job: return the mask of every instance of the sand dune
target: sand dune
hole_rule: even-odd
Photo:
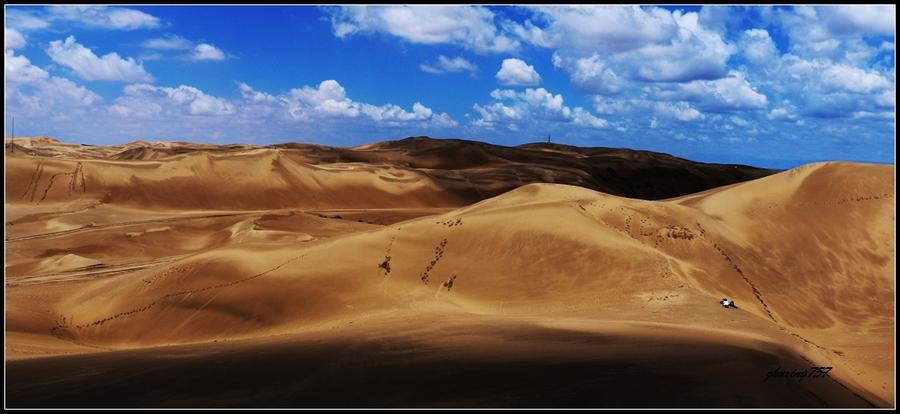
[[[65,144],[48,137],[16,139],[19,156],[9,157],[7,199],[34,202],[66,201],[78,196],[116,204],[182,209],[339,208],[460,207],[494,196],[528,183],[547,182],[577,185],[611,194],[646,199],[673,197],[769,175],[774,171],[745,166],[697,163],[660,153],[604,148],[581,148],[549,144],[534,144],[518,147],[506,147],[465,140],[440,140],[418,137],[351,148],[328,147],[314,144],[279,144],[266,147],[247,145],[223,145],[137,141],[113,147]],[[42,157],[36,165],[32,156]]]
[[[312,163],[285,148],[186,153],[158,158],[80,160],[22,156],[8,157],[7,326],[10,396],[18,405],[35,405],[53,391],[47,405],[91,404],[101,391],[117,386],[122,396],[103,404],[173,405],[352,406],[536,406],[893,406],[894,167],[846,163],[822,163],[659,202],[626,198],[566,184],[532,183],[476,202],[451,191],[430,168],[450,169],[453,160],[466,160],[465,169],[493,163],[490,148],[444,143],[449,149],[416,140],[357,147],[357,155],[399,149],[424,163],[407,169],[373,160]],[[235,394],[207,383],[229,371],[217,368],[193,378],[206,384],[193,396],[162,378],[218,361],[253,378],[290,360],[291,370],[253,385],[231,382]],[[835,367],[825,379],[765,379],[775,367],[803,369],[820,366]],[[163,371],[139,376],[173,398],[151,401],[122,366],[142,371],[165,360]],[[526,150],[591,157],[591,151],[542,144]],[[716,304],[721,296],[735,299],[740,309],[724,310]],[[480,381],[458,366],[464,362],[487,374]],[[682,385],[649,398],[647,388]],[[28,181],[28,176],[59,176],[48,191],[45,178]],[[528,367],[546,367],[544,378],[528,374]],[[342,394],[362,384],[371,384],[353,397]],[[34,356],[88,354],[47,359]],[[89,378],[77,373],[93,366]],[[433,160],[421,153],[438,151]],[[75,265],[101,263],[93,269]]]

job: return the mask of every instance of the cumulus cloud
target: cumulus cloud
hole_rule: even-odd
[[[798,121],[798,116],[796,112],[796,108],[792,105],[787,105],[782,107],[774,108],[767,114],[767,118],[771,120],[782,121]]]
[[[26,43],[24,36],[19,32],[15,29],[5,28],[4,31],[4,50],[15,49],[19,49],[24,47]]]
[[[821,19],[815,24],[822,27],[830,36],[840,36],[864,34],[877,35],[894,35],[896,12],[894,5],[870,5],[866,6],[840,6],[818,7],[811,9],[813,13],[807,13],[810,9],[801,6],[800,16],[818,17]],[[816,34],[820,33],[817,28]]]
[[[735,53],[736,48],[724,41],[719,34],[706,29],[699,25],[697,12],[682,14],[676,10],[672,15],[678,26],[677,36],[673,37],[670,44],[652,44],[622,54],[618,59],[635,69],[633,73],[636,78],[647,81],[668,82],[684,82],[694,80],[708,80],[721,78],[727,74],[727,62],[731,55]]]
[[[334,36],[344,38],[363,33],[379,33],[395,36],[412,43],[423,44],[453,44],[480,53],[513,51],[519,47],[518,41],[500,33],[494,23],[495,14],[485,7],[475,6],[344,6],[329,9]]]
[[[572,110],[572,122],[578,125],[586,126],[594,128],[605,128],[609,123],[605,120],[597,117],[581,107],[577,107]]]
[[[171,108],[183,114],[194,115],[228,115],[235,112],[235,106],[225,99],[211,96],[193,86],[181,85],[175,88],[169,87],[159,87],[148,84],[134,84],[126,86],[123,90],[123,97],[116,100],[115,104],[111,106],[110,110],[121,115],[148,114],[147,107]],[[160,111],[148,111],[154,114]]]
[[[497,123],[507,126],[521,123],[526,124],[543,121],[559,123],[567,123],[594,128],[605,128],[609,123],[605,120],[597,117],[581,107],[571,108],[563,104],[563,95],[552,93],[543,88],[528,88],[524,91],[506,90],[496,89],[490,95],[495,101],[484,106],[476,104],[472,107],[479,115],[478,119],[473,122],[474,126],[493,128]]]
[[[675,85],[674,87],[659,92],[656,96],[667,100],[688,101],[695,102],[701,107],[708,111],[718,112],[724,111],[762,109],[768,106],[768,98],[752,87],[741,72],[734,71],[728,77],[711,81],[694,81]]]
[[[804,58],[828,57],[835,58],[845,53],[846,49],[859,45],[858,40],[865,37],[894,36],[895,18],[895,6],[888,5],[857,6],[800,6],[789,9],[780,9],[772,15],[774,22],[784,28],[788,36],[791,52]]]
[[[611,99],[605,96],[595,95],[592,98],[593,105],[596,112],[603,114],[621,114],[634,109],[632,100],[626,99]]]
[[[286,101],[289,106],[288,112],[296,118],[306,117],[310,114],[321,115],[328,117],[357,117],[360,113],[360,105],[347,98],[345,89],[335,80],[327,80],[320,83],[317,87],[305,86],[301,88],[291,89],[289,97]]]
[[[23,118],[36,118],[43,121],[60,120],[82,114],[85,109],[102,101],[100,96],[86,88],[76,84],[68,79],[52,76],[45,70],[34,65],[25,56],[17,56],[13,50],[5,50],[5,76],[6,80],[5,101],[7,111]]]
[[[266,93],[254,90],[251,86],[243,82],[238,82],[239,89],[242,97],[247,101],[257,103],[262,103],[266,102],[271,103],[277,102],[277,99],[273,95]]]
[[[773,59],[778,57],[778,49],[767,30],[763,29],[748,29],[743,32],[741,43],[742,52],[751,62],[758,63],[762,63],[769,62]]]
[[[667,103],[660,102],[656,104],[656,113],[660,115],[675,119],[684,122],[689,122],[702,119],[704,115],[696,109],[691,107],[687,102]]]
[[[582,58],[563,58],[558,53],[554,53],[552,61],[556,68],[561,68],[570,73],[572,84],[582,91],[592,94],[615,95],[623,91],[627,85],[627,81],[620,76],[611,68],[596,54]]]
[[[68,36],[65,41],[58,40],[50,42],[47,53],[53,61],[71,69],[81,77],[88,80],[105,80],[129,82],[143,82],[152,81],[152,76],[145,71],[142,64],[137,62],[132,58],[124,59],[114,52],[99,57],[90,50],[77,42],[74,36]]]
[[[861,67],[848,63],[834,61],[828,58],[805,58],[791,54],[786,54],[776,63],[780,66],[772,82],[778,86],[781,93],[792,97],[796,102],[799,114],[829,118],[838,117],[848,117],[852,112],[863,111],[875,112],[891,108],[883,105],[888,102],[884,98],[885,93],[894,89],[893,67],[886,73],[874,68]]]
[[[606,7],[539,7],[532,10],[542,19],[550,22],[542,29],[529,20],[519,33],[530,33],[526,40],[539,39],[536,45],[546,47],[553,47],[602,53],[615,53],[638,49],[649,44],[661,44],[669,41],[677,34],[678,28],[677,23],[668,11],[658,8],[644,8],[636,6]]]
[[[235,99],[214,96],[193,86],[185,85],[169,87],[141,83],[124,86],[121,96],[110,105],[102,107],[104,116],[97,116],[99,121],[142,134],[153,131],[211,138],[239,134],[277,134],[278,139],[288,139],[299,131],[307,131],[317,137],[324,133],[363,133],[368,136],[379,131],[407,131],[420,133],[425,129],[434,131],[459,126],[449,115],[435,111],[420,102],[414,102],[409,110],[393,104],[376,105],[352,100],[342,85],[333,80],[326,80],[317,85],[294,88],[280,95],[257,90],[245,82],[236,82],[240,96]]]
[[[257,91],[245,83],[240,83],[239,87],[244,100],[255,105],[256,111],[273,115],[279,115],[297,121],[348,119],[364,118],[379,124],[395,125],[409,123],[442,127],[454,126],[458,124],[446,113],[437,113],[419,102],[414,103],[410,112],[394,104],[377,105],[353,101],[348,97],[345,88],[334,80],[325,80],[315,87],[307,86],[292,89],[286,94],[277,96]]]
[[[427,63],[420,64],[420,69],[424,72],[435,74],[439,74],[463,72],[468,72],[473,75],[477,73],[478,69],[476,65],[460,56],[452,58],[449,58],[443,55],[439,55],[437,62],[431,64]]]
[[[501,67],[495,76],[500,83],[506,85],[536,85],[540,82],[541,78],[533,66],[528,64],[522,60],[515,58],[503,59]]]
[[[607,77],[623,75],[632,80],[656,82],[683,82],[700,79],[711,80],[727,75],[727,62],[737,49],[725,41],[720,34],[706,28],[699,23],[697,13],[671,12],[657,7],[618,6],[614,7],[550,7],[533,9],[539,19],[548,21],[543,30],[530,20],[515,33],[526,33],[525,41],[537,39],[536,46],[556,48],[558,66],[567,70],[583,84],[585,64],[603,63]]]
[[[891,87],[891,82],[883,76],[875,72],[841,64],[827,66],[821,75],[821,79],[826,87],[859,93],[867,93],[878,90],[883,90]]]
[[[32,64],[29,59],[23,56],[19,56],[15,55],[14,51],[9,49],[5,51],[5,78],[7,82],[20,83],[30,83],[49,78],[49,74],[44,70]]]
[[[214,60],[216,61],[225,59],[225,55],[223,51],[212,45],[205,43],[197,45],[194,49],[190,57],[191,60]]]

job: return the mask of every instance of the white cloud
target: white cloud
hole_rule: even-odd
[[[5,27],[14,28],[20,30],[38,30],[43,29],[49,26],[49,22],[45,19],[38,17],[32,10],[25,10],[8,7],[6,10],[6,16]]]
[[[115,103],[108,108],[109,112],[118,116],[132,118],[151,118],[159,116],[163,112],[163,108],[159,103],[145,99],[127,96],[123,96],[116,99]]]
[[[159,87],[148,84],[133,84],[126,86],[123,90],[124,96],[117,99],[114,105],[109,108],[112,112],[122,115],[153,115],[168,111],[175,113],[191,115],[227,115],[235,113],[235,106],[225,99],[211,96],[192,86],[182,85],[176,88],[166,87]],[[160,107],[159,111],[146,109]]]
[[[637,49],[650,44],[665,43],[671,40],[677,33],[677,23],[668,11],[658,8],[644,8],[636,6],[606,7],[537,7],[533,10],[550,24],[542,30],[533,24],[525,26],[520,33],[529,33],[525,40],[539,39],[538,46],[559,48],[602,53],[614,53]]]
[[[750,29],[744,31],[741,42],[742,50],[743,54],[752,62],[757,63],[762,63],[771,62],[771,60],[778,57],[778,51],[774,42],[767,31],[763,29]]]
[[[420,69],[425,72],[435,74],[440,74],[462,72],[468,72],[473,75],[477,73],[478,69],[476,65],[460,56],[453,58],[448,58],[444,55],[440,55],[436,63],[432,64],[428,64],[424,63],[420,65]]]
[[[494,23],[495,15],[487,8],[476,6],[343,6],[330,10],[332,27],[336,37],[343,38],[360,33],[381,33],[396,36],[412,43],[425,44],[454,44],[480,53],[491,52],[506,52],[516,50],[520,44],[513,39],[500,33]]]
[[[797,121],[799,118],[796,112],[796,108],[788,102],[784,106],[772,109],[767,115],[768,120],[785,121]]]
[[[427,120],[432,117],[433,111],[420,103],[414,103],[412,112],[407,112],[398,106],[391,104],[381,106],[377,106],[368,104],[361,104],[360,108],[363,113],[377,122],[394,121],[406,122],[411,121],[422,121]]]
[[[76,42],[75,36],[70,36],[64,41],[51,41],[47,52],[53,61],[72,69],[81,77],[88,80],[106,80],[130,82],[146,82],[152,80],[152,76],[145,71],[142,64],[137,62],[132,58],[123,59],[117,53],[110,53],[100,57],[96,56],[91,50]]]
[[[624,99],[611,99],[607,97],[598,95],[594,95],[592,98],[593,105],[596,112],[603,114],[620,114],[632,109],[631,101]]]
[[[613,69],[607,66],[597,54],[584,58],[563,58],[558,53],[554,53],[553,58],[553,63],[556,68],[561,68],[570,73],[572,83],[579,89],[585,92],[593,94],[614,95],[620,93],[627,85],[627,81],[619,76]]]
[[[544,121],[568,123],[595,128],[603,128],[608,125],[607,121],[597,117],[580,107],[571,108],[564,105],[562,95],[558,94],[555,95],[543,88],[527,88],[524,92],[518,92],[510,89],[502,90],[498,89],[491,92],[490,96],[497,101],[483,106],[478,104],[473,105],[473,109],[480,115],[473,123],[477,127],[491,128],[496,124],[534,123]]]
[[[796,118],[796,115],[795,115],[784,108],[776,108],[772,109],[768,115],[769,120],[791,120]]]
[[[7,8],[7,14],[6,27],[22,30],[38,30],[45,29],[56,23],[68,23],[93,28],[116,30],[131,30],[155,28],[161,26],[162,22],[158,18],[138,10],[121,7],[54,5],[38,9],[21,9]]]
[[[868,6],[822,7],[816,8],[823,17],[825,26],[832,35],[841,35],[862,33],[876,35],[894,35],[896,12],[894,5],[873,5]]]
[[[893,73],[894,68],[860,67],[850,62],[836,62],[828,58],[805,58],[792,54],[786,54],[776,63],[778,70],[773,72],[772,82],[778,87],[780,93],[794,96],[801,114],[829,118],[850,116],[852,112],[863,111],[876,112],[892,107],[886,105],[885,92],[894,90],[895,84]]]
[[[821,75],[821,79],[826,86],[851,92],[862,93],[867,93],[878,90],[882,90],[891,87],[891,82],[883,76],[877,73],[846,65],[840,64],[827,66]]]
[[[624,76],[633,80],[656,82],[683,82],[700,79],[716,79],[727,75],[727,60],[737,49],[725,41],[720,34],[704,27],[699,23],[697,13],[671,12],[657,7],[611,6],[607,7],[550,7],[533,9],[539,18],[548,22],[544,30],[529,21],[514,33],[526,34],[522,39],[538,46],[557,48],[559,67],[568,70],[583,86],[593,84],[586,81],[588,64],[596,66],[600,61],[610,72],[592,71],[610,78]]]
[[[536,85],[540,83],[541,77],[535,70],[533,66],[528,64],[522,60],[515,58],[509,58],[503,60],[500,70],[495,75],[497,79],[501,84],[510,85]]]
[[[203,43],[196,46],[190,58],[193,60],[225,60],[225,55],[223,51],[210,44]]]
[[[320,83],[318,87],[306,86],[290,90],[290,97],[287,101],[289,113],[296,118],[307,117],[307,112],[328,117],[357,117],[360,113],[359,105],[347,98],[345,89],[335,80],[327,80]]]
[[[254,90],[251,86],[243,82],[238,82],[239,89],[243,98],[248,101],[257,103],[266,102],[277,102],[277,99],[272,95]]]
[[[506,31],[530,44],[545,48],[554,48],[559,41],[559,35],[540,28],[527,19],[522,25],[509,21],[501,23]]]
[[[52,76],[46,84],[42,86],[42,94],[46,96],[53,96],[53,99],[68,103],[73,103],[79,106],[90,106],[103,100],[99,95],[83,87],[76,84],[68,79]]]
[[[704,118],[703,114],[690,106],[687,102],[668,103],[658,102],[655,109],[657,114],[678,120],[684,122],[689,122],[699,120]]]
[[[575,124],[580,125],[586,126],[594,128],[605,128],[608,124],[606,120],[597,117],[592,114],[588,111],[580,107],[576,107],[572,112],[572,120]]]
[[[149,39],[143,42],[142,46],[147,49],[170,51],[185,51],[190,50],[189,53],[178,56],[176,58],[198,61],[209,60],[218,61],[226,59],[226,55],[220,48],[208,43],[203,43],[197,44],[185,38],[175,35],[167,35],[163,37]],[[168,57],[164,54],[155,51],[155,53],[145,54],[147,60],[160,60]]]
[[[895,107],[895,92],[892,90],[887,90],[882,93],[875,98],[877,104],[884,108],[891,108]]]
[[[88,26],[107,29],[130,30],[159,27],[161,23],[158,18],[138,10],[119,7],[93,6],[51,6],[45,8],[45,15],[49,21],[57,20],[74,22]]]
[[[192,42],[182,37],[175,35],[167,35],[163,37],[149,39],[141,43],[143,47],[151,49],[166,50],[183,50],[190,49],[194,46]]]
[[[867,36],[894,36],[895,18],[895,6],[891,5],[857,6],[824,6],[820,7],[800,6],[787,10],[780,10],[774,14],[774,20],[783,27],[789,38],[791,51],[797,55],[809,58],[824,57],[835,58],[843,54],[848,47]]]
[[[735,53],[736,48],[723,40],[720,35],[699,26],[697,13],[687,13],[682,15],[678,10],[671,14],[678,26],[677,35],[672,39],[670,44],[650,44],[636,50],[624,53],[617,58],[631,68],[636,78],[646,81],[669,82],[684,82],[694,80],[708,80],[721,78],[727,74],[727,62],[731,55]]]
[[[17,49],[23,48],[26,43],[24,36],[19,32],[15,29],[5,28],[4,31],[4,50]]]
[[[6,110],[24,118],[30,118],[45,122],[61,120],[82,114],[84,110],[88,109],[93,105],[102,101],[101,97],[95,93],[67,79],[49,75],[47,71],[32,64],[25,56],[16,56],[13,50],[5,50],[5,75],[6,81],[5,98]]]
[[[254,111],[275,116],[281,115],[285,118],[296,121],[355,119],[365,118],[383,125],[397,125],[415,123],[424,126],[444,127],[457,126],[456,122],[447,113],[437,113],[419,102],[414,103],[410,112],[394,104],[376,105],[354,101],[348,97],[345,89],[336,80],[325,80],[316,87],[307,86],[291,89],[287,94],[277,96],[257,91],[245,83],[239,83],[239,87],[244,100],[254,106]]]
[[[894,112],[877,112],[859,111],[853,113],[852,116],[853,119],[879,119],[892,120],[896,117]]]
[[[14,51],[9,49],[5,51],[5,78],[7,82],[22,83],[30,83],[46,79],[50,76],[46,71],[32,64],[29,59],[23,56],[19,56],[15,55]]]
[[[732,115],[729,119],[736,125],[742,127],[746,127],[750,125],[750,123],[742,118]]]
[[[767,107],[768,103],[767,97],[754,89],[744,77],[743,73],[734,71],[728,77],[711,81],[695,81],[676,85],[673,89],[663,91],[657,94],[660,98],[677,101],[682,100],[696,102],[701,107],[709,111],[721,111],[759,109]]]

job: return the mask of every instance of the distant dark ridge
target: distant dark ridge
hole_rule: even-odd
[[[438,180],[448,180],[459,172],[467,172],[469,182],[494,182],[497,186],[486,191],[494,195],[507,191],[520,185],[536,182],[551,182],[576,185],[619,196],[643,199],[662,199],[680,196],[771,175],[779,171],[743,165],[694,162],[663,153],[619,148],[592,147],[587,148],[551,143],[532,143],[511,147],[460,139],[434,139],[423,135],[394,141],[385,141],[353,148],[356,152],[394,153],[393,158],[410,167],[428,169],[427,173]],[[503,185],[502,177],[508,177],[507,185]]]

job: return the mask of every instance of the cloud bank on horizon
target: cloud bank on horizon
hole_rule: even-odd
[[[710,6],[698,7],[610,6],[544,7],[501,6],[185,7],[6,6],[5,43],[5,106],[7,118],[16,117],[17,135],[48,134],[69,141],[103,144],[149,139],[263,143],[302,141],[346,146],[413,135],[468,138],[507,145],[546,140],[581,146],[610,146],[661,151],[699,160],[785,167],[822,159],[894,162],[895,106],[895,6],[749,7]]]

